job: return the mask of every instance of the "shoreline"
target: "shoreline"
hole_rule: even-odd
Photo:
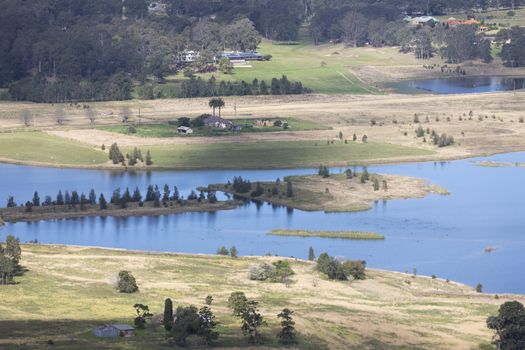
[[[319,167],[319,162],[281,166],[262,166],[252,167],[248,166],[242,167],[214,167],[212,168],[204,166],[186,167],[169,167],[165,166],[131,167],[113,166],[105,164],[103,165],[86,165],[58,164],[41,162],[16,160],[0,157],[0,164],[45,168],[80,170],[111,171],[127,172],[132,171],[146,172],[153,171],[195,171],[199,170],[203,171],[216,170],[261,170],[315,168]],[[327,167],[369,166],[399,164],[454,161],[499,155],[525,152],[525,148],[521,150],[497,150],[461,155],[440,158],[429,156],[411,156],[376,159],[372,159],[356,162],[340,162],[326,163]]]
[[[83,211],[75,209],[79,211],[50,212],[25,212],[24,207],[8,208],[0,208],[0,218],[7,223],[28,222],[75,219],[90,217],[128,217],[149,216],[147,217],[198,212],[215,212],[223,210],[233,210],[239,206],[239,201],[220,201],[213,204],[209,203],[198,204],[192,203],[183,206],[179,205],[166,207],[139,207],[122,209],[116,208],[102,210],[98,209],[88,209]]]

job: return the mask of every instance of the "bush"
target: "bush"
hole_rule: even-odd
[[[319,257],[317,263],[317,269],[321,272],[327,274],[329,279],[342,280],[348,280],[350,277],[354,279],[359,279],[361,280],[366,278],[365,271],[366,265],[365,261],[358,260],[356,261],[348,260],[343,263],[339,262],[335,258],[331,257],[326,253],[322,253]]]
[[[263,281],[269,279],[271,275],[273,275],[276,269],[275,266],[271,265],[267,263],[262,263],[258,265],[251,267],[250,270],[249,276],[251,280],[256,280]]]
[[[283,282],[289,277],[295,274],[291,267],[289,262],[285,260],[280,260],[271,264],[266,263],[262,263],[256,266],[251,267],[249,276],[251,280],[255,280],[262,281],[269,280],[272,282]]]
[[[124,293],[134,293],[138,291],[139,289],[137,285],[136,280],[133,275],[129,272],[124,270],[119,272],[118,279],[118,288],[119,292]]]
[[[240,316],[243,312],[245,309],[248,300],[243,292],[232,292],[228,300],[228,306],[232,309],[233,315]]]
[[[225,246],[221,246],[223,247],[218,248],[217,253],[217,255],[222,255],[226,256],[229,255],[229,251]]]

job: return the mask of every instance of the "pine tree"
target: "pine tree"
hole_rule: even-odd
[[[179,192],[177,186],[174,186],[172,198],[173,201],[178,201],[180,197]]]
[[[56,198],[56,205],[64,205],[64,197],[60,189],[59,191]]]
[[[94,190],[95,189],[91,189],[89,193],[89,203],[93,205],[96,205],[96,194]]]
[[[106,210],[107,208],[107,202],[103,194],[100,194],[99,201],[99,206],[100,210]]]
[[[149,149],[146,154],[146,165],[149,166],[153,165],[153,163],[150,151]]]
[[[310,261],[314,261],[315,259],[315,255],[313,247],[310,246],[309,248],[308,255],[308,260]]]
[[[153,201],[155,198],[154,189],[152,185],[149,185],[147,189],[146,198],[145,196],[145,201],[148,202]]]
[[[170,331],[172,329],[173,323],[173,304],[171,299],[167,298],[165,301],[164,310],[163,324],[166,331]]]
[[[40,198],[38,194],[39,193],[35,191],[34,194],[32,201],[32,205],[35,206],[40,206]]]
[[[295,323],[293,320],[292,316],[294,312],[288,308],[284,308],[280,314],[278,314],[278,318],[281,319],[281,329],[277,336],[280,343],[288,345],[297,343],[297,338],[295,328]]]
[[[286,196],[289,198],[293,197],[294,193],[293,192],[293,186],[291,182],[289,181],[287,181],[287,185]]]
[[[138,187],[139,186],[137,186],[133,194],[132,199],[133,202],[141,202],[142,198],[142,196]]]
[[[7,202],[7,207],[9,208],[16,207],[17,205],[15,201],[13,196],[9,196]]]

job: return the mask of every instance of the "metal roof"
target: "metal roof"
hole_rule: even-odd
[[[119,331],[123,331],[134,330],[134,327],[124,324],[113,324],[110,326],[119,330]]]

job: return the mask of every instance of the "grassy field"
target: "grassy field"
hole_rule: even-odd
[[[326,164],[353,164],[365,161],[407,156],[432,155],[432,151],[396,145],[370,142],[366,144],[351,142],[347,145],[340,141],[330,145],[325,141],[271,141],[269,142],[236,142],[156,145],[139,147],[144,151],[150,149],[154,163],[153,167],[162,168],[184,169],[201,168],[207,169],[218,168],[278,168],[308,166],[317,166],[321,163]],[[108,162],[107,154],[93,147],[74,141],[40,132],[11,132],[9,133],[0,133],[0,158],[6,161],[26,163],[38,163],[56,166],[111,166]],[[121,147],[124,153],[131,152],[132,148]]]
[[[399,53],[398,48],[349,48],[342,44],[332,44],[314,45],[310,44],[286,45],[276,45],[268,41],[263,41],[258,49],[260,53],[272,55],[272,60],[268,62],[250,62],[248,67],[235,67],[232,75],[213,73],[218,80],[244,80],[250,82],[255,78],[268,81],[275,77],[286,75],[290,80],[301,81],[303,85],[318,93],[336,94],[345,93],[379,94],[380,90],[362,81],[352,72],[352,68],[367,66],[383,66],[412,65],[419,66],[423,64],[416,60],[413,55]],[[208,74],[203,77],[208,78],[212,74]]]
[[[52,348],[57,349],[168,349],[164,328],[158,324],[139,331],[136,337],[127,339],[102,339],[92,336],[91,331],[96,325],[118,322],[132,324],[134,315],[133,303],[148,304],[154,314],[162,313],[164,298],[171,297],[175,306],[192,304],[201,307],[207,294],[214,297],[212,308],[217,318],[221,335],[215,348],[222,349],[250,348],[240,329],[240,324],[227,307],[227,298],[232,291],[244,291],[249,298],[254,298],[260,302],[260,309],[269,324],[262,329],[263,343],[260,349],[279,348],[275,335],[278,330],[276,315],[285,307],[293,308],[300,342],[297,349],[466,349],[490,349],[491,332],[485,327],[485,319],[496,312],[499,305],[508,299],[504,295],[497,301],[493,296],[476,293],[471,288],[442,280],[396,273],[367,270],[367,280],[348,282],[330,281],[316,271],[312,263],[290,259],[294,274],[291,285],[248,280],[249,268],[263,261],[270,262],[279,258],[232,258],[217,256],[156,254],[87,248],[30,245],[23,247],[22,263],[30,270],[22,277],[17,278],[18,284],[1,287],[0,348],[7,350]],[[113,286],[117,272],[124,269],[131,271],[137,279],[140,290],[137,294],[119,294]],[[45,345],[48,340],[53,340],[54,346]]]
[[[75,141],[54,137],[41,132],[4,132],[0,134],[0,157],[8,160],[24,162],[36,162],[57,165],[98,165],[107,162],[107,155],[100,151],[95,150],[93,147]]]
[[[154,166],[170,168],[278,168],[309,166],[317,166],[321,163],[328,165],[343,164],[356,164],[364,161],[406,156],[431,155],[432,151],[382,143],[357,143],[351,142],[347,144],[340,142],[329,144],[325,141],[271,141],[267,142],[250,142],[182,145],[162,145],[149,147],[154,161]]]
[[[384,236],[376,233],[365,232],[351,231],[319,231],[297,230],[291,230],[275,229],[268,234],[279,236],[286,236],[309,237],[336,238],[342,239],[361,240],[383,240],[386,238]]]
[[[310,121],[291,118],[271,118],[270,120],[275,121],[279,120],[288,123],[288,128],[276,127],[271,126],[265,127],[256,125],[256,119],[234,119],[235,124],[243,127],[241,131],[233,131],[220,129],[200,128],[193,128],[194,134],[184,135],[177,132],[177,126],[165,123],[160,124],[122,125],[99,126],[98,129],[122,134],[131,135],[148,138],[187,137],[210,136],[228,136],[237,135],[245,133],[264,132],[279,132],[284,131],[289,132],[298,131],[327,130],[332,128]]]

